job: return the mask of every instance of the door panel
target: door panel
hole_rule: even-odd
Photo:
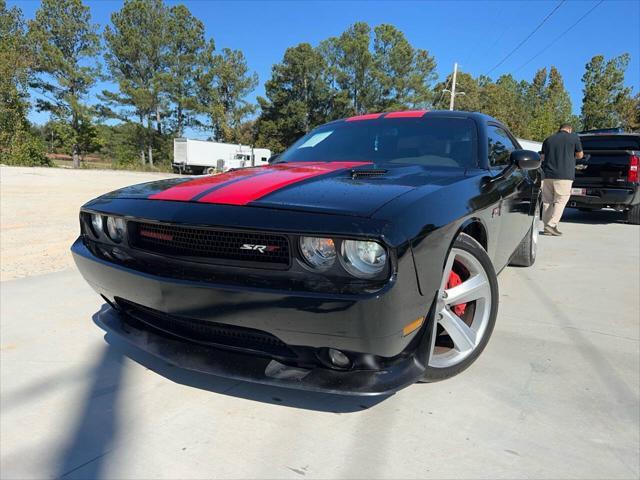
[[[499,216],[501,225],[496,256],[496,263],[505,264],[529,230],[532,219],[530,215],[532,211],[531,200],[535,183],[528,172],[517,169],[507,178],[496,180],[496,186],[501,198],[501,205],[495,215]],[[489,161],[492,176],[497,177],[510,165],[510,153],[516,149],[516,145],[505,130],[500,125],[487,125]]]

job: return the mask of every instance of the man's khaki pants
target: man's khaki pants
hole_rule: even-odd
[[[571,188],[573,180],[544,179],[542,185],[542,199],[544,208],[542,218],[545,226],[556,227],[560,221],[565,207],[571,195]]]

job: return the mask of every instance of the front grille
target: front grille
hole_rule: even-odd
[[[196,343],[204,345],[215,346],[266,354],[270,356],[283,357],[294,357],[295,355],[284,342],[269,333],[254,329],[199,320],[165,314],[150,308],[116,297],[116,303],[128,317],[142,323],[146,326],[163,333]]]
[[[225,264],[254,264],[284,268],[288,267],[290,260],[290,250],[288,238],[283,235],[254,232],[232,231],[193,227],[178,226],[134,221],[128,221],[129,244],[135,248],[154,253],[179,257],[191,258]]]

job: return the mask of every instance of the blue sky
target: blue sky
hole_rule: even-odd
[[[485,74],[526,37],[560,0],[542,1],[328,1],[186,1],[178,2],[165,0],[167,4],[183,3],[205,23],[207,38],[214,38],[217,48],[227,47],[243,50],[250,66],[259,75],[260,83],[252,97],[263,94],[263,83],[270,77],[271,65],[280,61],[286,48],[304,41],[316,45],[325,38],[339,34],[355,21],[364,21],[373,26],[382,23],[390,23],[401,29],[414,46],[428,50],[437,60],[439,77],[443,78],[451,71],[454,60],[461,64],[461,69],[474,75]],[[569,0],[564,2],[551,18],[514,54],[490,75],[494,78],[504,73],[511,73],[518,79],[531,79],[537,68],[554,65],[560,70],[572,99],[574,112],[579,112],[582,95],[581,78],[585,65],[593,55],[600,54],[610,57],[626,52],[631,53],[631,61],[626,76],[626,84],[640,91],[640,1],[606,0],[558,42],[524,68],[519,68],[537,54],[580,17],[596,4],[597,0]],[[103,26],[109,22],[110,14],[121,7],[122,2],[112,0],[84,1],[90,5],[93,21]],[[7,4],[20,6],[26,18],[32,18],[39,5],[39,1],[9,0]],[[46,121],[46,115],[31,111],[30,119],[38,124]],[[94,93],[108,87],[108,83],[95,86]]]

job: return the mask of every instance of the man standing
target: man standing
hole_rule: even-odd
[[[542,165],[544,176],[542,187],[542,197],[544,210],[542,216],[544,224],[544,234],[558,236],[563,235],[557,228],[566,205],[571,195],[571,188],[575,175],[576,159],[583,159],[582,146],[578,135],[572,133],[572,126],[566,123],[561,125],[559,131],[544,140],[542,148]]]

